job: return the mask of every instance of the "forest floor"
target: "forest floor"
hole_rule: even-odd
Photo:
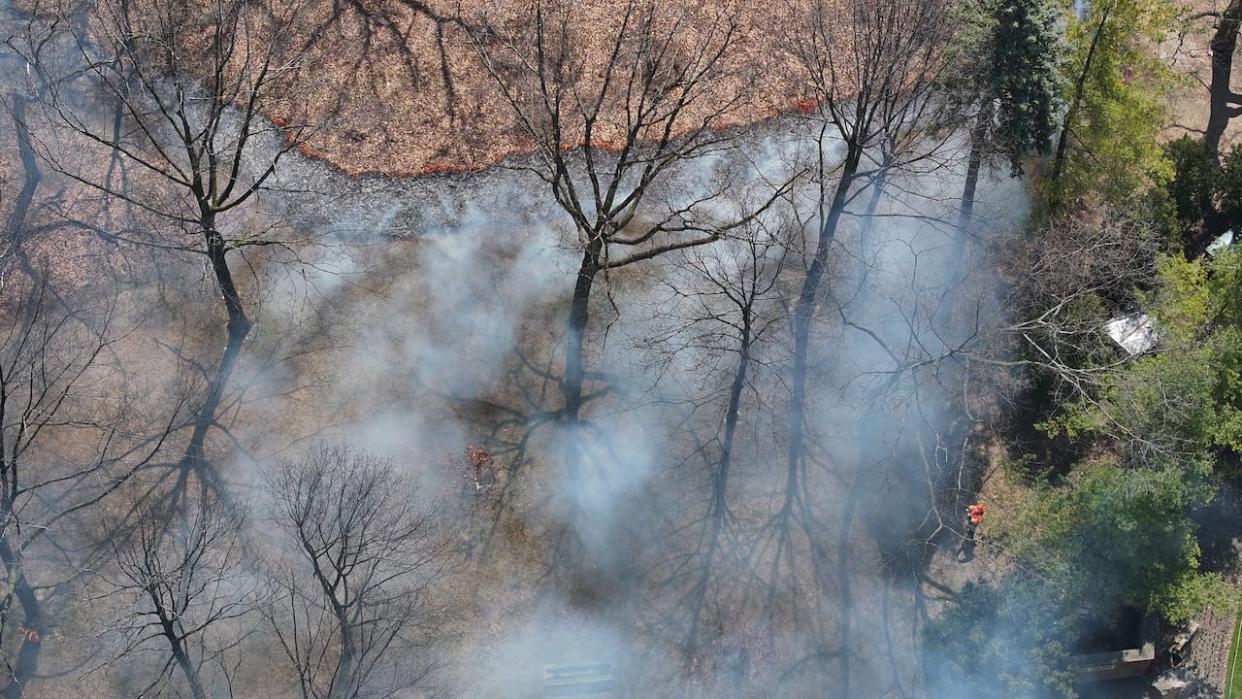
[[[961,549],[961,530],[964,524],[965,512],[953,513],[953,517],[946,523],[951,531],[939,537],[934,554],[929,562],[925,575],[924,594],[929,598],[929,611],[934,617],[949,599],[933,588],[941,586],[955,592],[962,589],[967,583],[998,583],[1009,570],[1011,562],[1004,549],[995,539],[989,536],[989,522],[1007,516],[1018,507],[1024,494],[1022,488],[1012,482],[1004,468],[1008,456],[1002,441],[993,437],[982,446],[977,455],[983,471],[980,475],[980,488],[972,500],[985,505],[987,513],[977,533],[973,555],[964,555]]]
[[[481,64],[476,38],[496,32],[524,36],[532,24],[527,3],[489,3],[478,0],[429,0],[424,3],[367,3],[327,4],[299,14],[288,30],[293,38],[320,36],[301,59],[317,68],[279,86],[288,113],[267,116],[287,118],[302,114],[317,128],[304,151],[352,175],[382,174],[403,176],[479,170],[530,148],[494,77]],[[691,52],[699,43],[717,41],[726,17],[736,20],[731,50],[708,80],[710,94],[738,97],[736,106],[716,126],[740,126],[762,121],[795,107],[805,88],[792,78],[797,72],[788,53],[769,50],[789,22],[778,20],[781,4],[692,1],[680,4],[676,12],[658,13],[662,21],[681,21],[681,28],[673,32],[675,52]],[[610,53],[617,28],[623,26],[626,3],[611,0],[574,4],[568,20],[583,75],[599,74]],[[499,43],[487,48],[501,64],[517,59]],[[700,119],[694,105],[687,117]]]
[[[529,149],[493,78],[481,66],[470,32],[485,24],[510,30],[522,26],[524,6],[465,1],[431,0],[425,3],[349,4],[337,13],[305,12],[289,30],[297,38],[321,31],[326,39],[311,47],[304,60],[320,68],[281,87],[289,114],[270,114],[279,118],[301,113],[317,127],[303,151],[352,175],[375,174],[402,176],[480,170]],[[685,4],[695,30],[683,33],[687,42],[699,41],[720,10],[737,10],[736,50],[711,87],[712,92],[744,96],[719,126],[747,126],[797,108],[803,87],[794,79],[799,67],[788,57],[768,49],[774,41],[785,41],[778,5],[695,2]],[[1170,97],[1171,121],[1165,137],[1172,139],[1185,133],[1201,134],[1207,117],[1206,81],[1210,73],[1211,18],[1202,14],[1217,8],[1220,0],[1180,0],[1187,15],[1195,17],[1184,34],[1162,43],[1157,50],[1181,78]],[[624,3],[606,0],[582,4],[572,15],[573,30],[584,33],[584,64],[601,63],[609,47],[609,33],[597,28],[618,26]],[[1233,141],[1239,127],[1235,122],[1226,135],[1226,147]]]

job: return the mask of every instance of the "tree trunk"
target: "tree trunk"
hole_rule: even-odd
[[[215,422],[217,412],[226,384],[234,369],[244,341],[252,325],[245,313],[226,258],[228,252],[224,239],[214,227],[214,218],[208,217],[204,222],[204,235],[207,245],[207,253],[227,314],[227,341],[211,382],[206,399],[196,414],[193,433],[183,459],[183,467],[198,469],[203,465],[205,435]]]
[[[805,432],[805,405],[809,336],[813,318],[818,302],[818,291],[825,273],[830,249],[854,179],[857,172],[862,153],[861,145],[851,143],[848,147],[846,160],[828,212],[819,232],[817,247],[800,292],[793,319],[794,353],[791,380],[791,398],[786,493],[782,511],[788,516],[797,483],[797,474],[803,455]]]
[[[710,527],[707,552],[704,557],[703,567],[694,591],[694,608],[686,645],[687,660],[691,661],[697,653],[700,624],[707,592],[727,513],[727,484],[729,476],[735,434],[740,412],[740,402],[746,383],[750,359],[751,341],[751,309],[748,303],[742,310],[742,333],[739,344],[739,361],[731,385],[721,444],[721,453],[717,472],[713,484],[713,497],[709,513]]]
[[[958,222],[959,231],[958,236],[959,240],[963,237],[972,220],[978,182],[985,148],[988,128],[993,117],[994,107],[992,99],[985,99],[978,112],[975,125],[971,133],[971,145]]]
[[[569,423],[578,423],[582,401],[584,377],[584,339],[589,319],[589,303],[594,281],[599,271],[599,265],[603,247],[603,236],[593,232],[587,247],[584,251],[573,292],[567,330],[565,364],[565,374],[561,387],[564,400],[564,405],[561,415],[562,420]]]
[[[852,614],[854,610],[851,583],[850,555],[851,551],[849,544],[858,504],[862,496],[863,472],[860,466],[859,472],[854,473],[842,513],[842,520],[837,536],[837,555],[836,566],[838,603],[840,611],[840,622],[839,637],[840,671],[837,677],[838,696],[848,699],[851,695]]]
[[[336,613],[341,644],[341,649],[337,664],[337,669],[328,699],[346,699],[351,696],[354,680],[353,676],[355,660],[354,638],[352,634],[348,617],[348,611],[344,608],[337,608]]]
[[[991,99],[985,99],[978,111],[975,124],[971,132],[970,152],[958,218],[957,229],[954,233],[950,256],[947,262],[954,279],[959,274],[965,261],[966,246],[973,216],[979,178],[982,168],[984,154],[988,147],[987,141],[989,128],[992,122],[995,111],[995,105]],[[936,312],[935,321],[938,326],[945,327],[951,322],[954,307],[947,296]]]
[[[1085,83],[1089,75],[1095,53],[1106,26],[1112,6],[1110,5],[1102,9],[1100,21],[1094,34],[1081,72],[1076,80],[1074,93],[1070,104],[1066,112],[1059,137],[1051,177],[1053,181],[1059,180],[1063,172],[1065,160],[1067,156],[1069,135],[1085,90]]]
[[[1232,0],[1221,16],[1220,21],[1210,43],[1212,62],[1211,82],[1209,87],[1210,109],[1204,139],[1207,151],[1215,161],[1219,162],[1220,141],[1231,118],[1239,113],[1238,98],[1231,89],[1232,64],[1237,42],[1239,28],[1242,23],[1242,0]]]
[[[0,558],[12,583],[12,588],[22,610],[25,632],[19,647],[16,664],[9,666],[9,682],[0,692],[2,699],[19,699],[37,672],[45,629],[41,604],[24,572],[24,568],[6,533],[0,539]],[[24,176],[22,187],[15,198],[13,207],[6,222],[9,242],[14,248],[1,254],[16,254],[24,270],[35,280],[39,277],[21,249],[25,236],[26,219],[43,177],[25,123],[27,98],[16,91],[11,91],[12,117]],[[6,482],[4,497],[5,523],[12,518],[13,497],[16,490],[15,483]]]
[[[23,185],[15,198],[13,207],[8,218],[8,235],[12,237],[10,241],[19,245],[24,237],[23,232],[25,221],[35,193],[41,183],[42,177],[25,122],[27,98],[16,91],[10,92],[12,103],[12,118],[18,143],[18,148],[23,170]]]
[[[163,634],[168,641],[175,661],[189,684],[194,699],[207,699],[207,694],[197,671],[183,644],[174,621],[162,618]]]
[[[883,157],[881,171],[876,178],[873,186],[873,190],[869,199],[860,233],[860,255],[864,265],[868,265],[877,249],[873,244],[872,235],[875,225],[875,215],[884,194],[889,172],[895,157],[893,153],[885,151]]]
[[[573,292],[568,321],[565,356],[565,373],[560,386],[564,404],[558,415],[559,422],[570,429],[580,422],[585,374],[584,342],[589,322],[589,301],[594,282],[599,272],[604,240],[599,234],[593,233],[583,253]],[[570,509],[565,532],[570,535],[557,537],[554,557],[570,571],[569,579],[573,579],[584,570],[579,564],[583,553],[576,525],[579,520],[577,489],[580,483],[579,473],[582,456],[578,435],[571,430],[564,435],[563,465],[570,490],[576,493],[569,500]],[[579,582],[571,584],[571,589],[591,589],[595,583]]]
[[[850,542],[853,528],[858,518],[858,508],[870,484],[876,484],[876,479],[868,479],[869,472],[861,457],[850,477],[850,486],[841,511],[841,520],[837,533],[835,566],[827,565],[827,557],[819,569],[835,572],[840,622],[840,672],[837,677],[838,696],[849,698],[851,685],[852,625],[854,609],[852,591]],[[868,407],[858,416],[854,431],[855,451],[861,455],[871,452],[875,446],[871,441],[871,435],[877,430],[876,425],[883,424],[883,401],[902,375],[900,364],[884,383],[864,398]]]
[[[35,592],[25,575],[23,567],[11,545],[9,540],[7,536],[0,538],[0,558],[12,582],[13,590],[22,609],[25,632],[19,648],[16,665],[11,666],[9,682],[0,692],[0,697],[7,699],[17,699],[23,696],[24,689],[37,673],[42,643],[46,632],[41,605]]]
[[[23,248],[26,236],[26,220],[36,192],[42,181],[42,173],[38,165],[38,160],[30,140],[30,133],[25,124],[27,104],[27,98],[15,90],[10,93],[12,100],[12,116],[23,173],[22,187],[15,198],[7,222],[8,249],[0,249],[0,257],[11,254],[15,254],[22,269],[36,283],[42,276],[31,263]]]

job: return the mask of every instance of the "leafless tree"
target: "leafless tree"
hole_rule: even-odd
[[[770,216],[746,224],[712,247],[689,250],[675,266],[683,275],[661,275],[661,282],[668,292],[667,309],[661,308],[668,328],[650,339],[670,359],[689,351],[700,357],[707,394],[696,400],[694,407],[707,413],[707,437],[693,437],[709,471],[708,500],[689,551],[672,557],[666,579],[680,589],[678,613],[669,620],[685,626],[683,647],[688,660],[693,662],[701,649],[705,618],[711,618],[711,607],[720,605],[729,577],[745,578],[747,552],[743,541],[745,536],[729,503],[731,471],[739,460],[736,447],[747,437],[739,437],[745,401],[753,402],[750,415],[762,414],[766,405],[754,372],[768,363],[760,347],[783,328],[785,316],[778,302],[789,243],[789,227]]]
[[[1104,331],[1099,318],[1136,310],[1135,289],[1151,288],[1155,281],[1159,235],[1144,223],[1117,211],[1104,210],[1048,220],[1035,237],[1014,241],[1005,252],[1007,265],[1019,276],[1009,295],[1009,309],[1019,321],[1009,329],[1017,333],[1035,358],[1064,378],[1068,392],[1059,398],[1066,401],[1081,393],[1076,388],[1094,383],[1072,369],[1109,359],[1100,353]],[[1095,305],[1105,299],[1106,307]]]
[[[29,65],[40,75],[40,98],[56,131],[35,141],[43,157],[58,173],[121,202],[141,217],[152,235],[113,234],[121,240],[202,255],[208,264],[227,319],[222,352],[208,375],[206,392],[195,409],[191,435],[179,462],[182,484],[190,471],[205,467],[205,440],[215,421],[227,385],[252,325],[229,259],[247,249],[281,242],[268,227],[234,213],[271,186],[279,161],[309,134],[304,124],[268,122],[267,115],[287,112],[274,96],[278,86],[300,68],[300,52],[290,48],[284,28],[298,3],[266,3],[261,9],[236,0],[191,4],[162,0],[105,0],[91,5],[84,17],[77,6],[66,7],[30,23],[23,48]],[[112,119],[107,119],[99,100],[114,104]]]
[[[29,268],[29,260],[25,256],[23,245],[31,227],[30,214],[35,201],[35,196],[43,180],[43,175],[38,163],[25,122],[28,105],[27,97],[14,89],[9,95],[13,132],[17,138],[18,153],[22,166],[22,184],[16,195],[11,197],[12,203],[6,220],[4,249],[0,251],[0,260],[13,256],[23,261],[23,267]]]
[[[0,348],[0,560],[4,567],[6,593],[0,603],[0,631],[19,619],[18,647],[12,657],[5,649],[7,682],[0,694],[17,698],[38,675],[44,640],[58,620],[47,611],[58,591],[65,591],[95,557],[81,535],[84,518],[158,453],[168,432],[168,424],[146,436],[135,436],[125,422],[125,389],[110,376],[103,358],[116,342],[111,301],[100,308],[66,310],[52,301],[44,283],[8,273],[0,275],[0,312],[4,319]],[[89,448],[68,450],[58,456],[55,444],[66,445],[84,439]]]
[[[789,41],[805,71],[819,103],[820,134],[834,132],[845,146],[845,157],[836,173],[836,185],[831,185],[832,164],[827,162],[826,142],[818,150],[818,235],[793,315],[794,352],[792,373],[787,508],[792,506],[792,496],[804,453],[808,343],[833,244],[847,206],[871,180],[900,168],[907,168],[934,155],[943,141],[937,139],[936,101],[931,94],[931,80],[942,66],[944,48],[951,35],[950,3],[939,0],[849,0],[843,10],[834,3],[816,2],[811,6],[806,23]]]
[[[582,27],[573,2],[532,2],[530,26],[510,35],[482,24],[472,34],[482,62],[517,119],[521,138],[535,150],[530,164],[519,166],[548,184],[557,204],[573,222],[582,256],[571,298],[561,391],[564,401],[562,419],[576,423],[583,403],[597,395],[585,389],[590,373],[585,365],[584,346],[593,292],[600,275],[674,250],[710,243],[754,214],[723,220],[712,208],[727,186],[724,182],[685,202],[660,198],[659,189],[679,166],[722,149],[729,137],[718,130],[743,98],[743,90],[720,83],[725,59],[734,46],[739,26],[724,9],[688,32],[695,17],[687,10],[648,0],[626,0],[619,23],[603,34],[602,58],[583,49],[599,42],[598,27]]]
[[[769,557],[775,574],[784,559],[788,563],[795,510],[813,500],[813,494],[805,492],[807,449],[807,393],[810,340],[829,271],[830,258],[849,203],[896,172],[916,170],[924,163],[936,167],[935,157],[948,136],[939,117],[940,104],[932,93],[932,82],[943,66],[944,50],[954,30],[950,3],[939,0],[850,0],[844,3],[815,2],[802,14],[787,42],[805,73],[818,107],[812,115],[819,137],[815,167],[818,190],[809,224],[817,233],[811,247],[809,264],[792,312],[793,355],[790,382],[789,433],[784,498],[773,523],[778,536],[778,547]],[[844,147],[844,158],[839,164],[829,161],[834,139]],[[827,551],[822,535],[808,530],[808,540],[818,549]],[[804,512],[800,526],[813,527],[812,518]]]
[[[554,420],[562,429],[564,454],[559,460],[571,493],[582,487],[593,432],[583,419],[583,406],[611,394],[613,387],[607,367],[590,367],[591,314],[598,313],[601,288],[617,312],[609,283],[610,274],[671,252],[711,243],[752,219],[786,189],[783,182],[766,186],[769,197],[750,210],[738,210],[729,199],[754,173],[714,165],[710,156],[732,151],[732,135],[722,129],[745,98],[748,76],[730,67],[740,27],[730,8],[694,8],[649,0],[627,0],[616,8],[616,23],[606,29],[583,18],[587,9],[566,0],[535,0],[530,3],[529,22],[515,30],[490,26],[485,18],[466,18],[478,55],[516,119],[516,142],[533,153],[512,165],[546,184],[557,207],[571,222],[580,259],[569,300],[561,371],[545,371],[540,374],[559,390],[560,404],[549,418],[539,417],[526,432]],[[628,578],[620,570],[578,579],[582,560],[592,557],[581,539],[579,497],[567,498],[569,510],[554,555],[554,568],[571,574],[553,578],[576,589]],[[679,175],[698,169],[695,189],[689,192],[672,189]]]
[[[260,587],[258,579],[246,572],[240,536],[247,522],[236,506],[226,506],[212,490],[200,485],[199,497],[178,505],[168,500],[151,500],[127,531],[123,529],[109,539],[117,573],[102,572],[108,595],[121,595],[129,612],[113,626],[127,637],[121,657],[155,646],[163,662],[152,680],[139,694],[157,693],[178,671],[194,699],[234,694],[234,678],[241,659],[235,656],[239,645],[255,630],[241,625],[242,617],[255,612]]]
[[[318,447],[300,460],[280,462],[272,478],[277,524],[295,549],[293,562],[276,571],[277,596],[266,612],[281,646],[298,677],[301,696],[328,699],[395,695],[424,679],[432,666],[411,655],[426,644],[430,636],[428,594],[430,587],[448,570],[446,550],[432,526],[431,511],[420,508],[415,490],[392,463],[342,447]]]
[[[1106,322],[1126,318],[1137,326],[1154,320],[1144,316],[1138,293],[1155,288],[1161,236],[1140,215],[1109,209],[1077,212],[1044,222],[1034,239],[1014,241],[1002,258],[1017,280],[1007,296],[1006,306],[1013,320],[999,328],[1017,346],[1013,365],[1026,368],[1027,380],[1050,398],[1043,402],[1053,406],[1079,402],[1095,405],[1106,418],[1105,430],[1114,436],[1116,444],[1129,446],[1147,454],[1175,458],[1180,448],[1151,434],[1142,438],[1100,402],[1103,390],[1120,369],[1142,354],[1132,356],[1108,336]],[[1166,407],[1176,411],[1178,402],[1171,394]]]

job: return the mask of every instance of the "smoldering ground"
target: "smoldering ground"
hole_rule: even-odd
[[[392,459],[430,502],[458,560],[450,577],[433,589],[434,622],[419,631],[439,642],[417,659],[437,668],[420,691],[430,694],[537,696],[544,664],[596,660],[613,663],[621,691],[637,695],[761,696],[821,693],[848,673],[848,696],[877,695],[892,687],[916,694],[920,682],[917,587],[924,524],[946,500],[934,444],[962,426],[952,387],[964,368],[956,358],[999,317],[983,246],[954,229],[961,157],[891,180],[869,218],[861,195],[831,256],[833,285],[823,300],[813,342],[809,410],[813,465],[790,482],[783,445],[789,348],[786,304],[803,269],[816,183],[805,180],[745,232],[608,276],[608,294],[596,294],[587,345],[596,390],[579,425],[558,421],[557,377],[576,259],[574,233],[550,206],[545,187],[517,169],[411,180],[351,179],[292,153],[250,213],[302,232],[289,248],[244,253],[256,327],[238,368],[222,452],[232,482],[252,488],[257,509],[267,505],[264,476],[277,460],[321,441],[344,443]],[[721,177],[743,201],[787,179],[810,147],[806,124],[791,118],[753,128],[730,151],[684,162],[658,193],[665,203],[700,195]],[[752,346],[726,483],[720,467],[724,400],[738,365],[735,308],[700,276],[705,267],[733,285],[757,266],[771,286],[754,298],[753,317],[769,328]],[[190,264],[165,273],[200,282],[166,300],[167,313],[144,319],[146,338],[175,336],[190,309],[208,307],[214,290]],[[985,188],[972,235],[983,240],[1012,226],[1025,207],[1018,185],[996,178]],[[452,463],[472,444],[495,457],[495,483],[476,489]],[[153,345],[170,366],[169,347],[135,340],[117,361],[147,367]],[[261,637],[247,645],[265,664],[279,659]],[[163,365],[146,380],[174,384],[178,373]],[[237,665],[238,680],[266,672],[257,662]],[[98,672],[128,688],[125,669]],[[574,450],[579,471],[567,473],[565,451]],[[763,256],[748,255],[753,238],[763,241]],[[135,310],[148,299],[129,296]]]
[[[621,687],[638,694],[800,695],[833,680],[848,662],[852,695],[867,696],[895,686],[916,692],[920,679],[915,576],[925,524],[946,502],[938,449],[963,423],[951,389],[966,369],[950,355],[965,354],[999,314],[981,240],[1010,230],[1026,206],[1018,183],[990,178],[966,241],[953,225],[960,182],[955,161],[926,173],[894,178],[871,218],[856,209],[833,254],[833,288],[823,304],[815,342],[810,416],[816,454],[788,519],[780,518],[785,494],[782,381],[789,352],[781,296],[800,273],[805,230],[789,231],[800,194],[774,208],[764,223],[773,238],[768,254],[786,257],[780,279],[755,310],[773,329],[755,346],[725,500],[729,511],[709,573],[701,576],[724,390],[737,358],[727,341],[695,342],[672,321],[694,315],[689,296],[705,287],[691,256],[739,277],[756,261],[735,254],[736,238],[612,276],[608,296],[596,298],[589,364],[607,385],[582,426],[558,425],[555,379],[575,256],[571,232],[544,203],[540,184],[513,170],[409,181],[348,180],[320,164],[298,158],[280,174],[311,195],[268,202],[291,217],[324,232],[302,273],[273,280],[266,293],[268,335],[336,330],[341,343],[282,369],[281,381],[308,387],[297,399],[265,408],[278,418],[249,437],[269,446],[327,438],[392,457],[433,492],[446,494],[440,513],[467,559],[442,597],[439,687],[479,695],[537,695],[545,663],[601,660],[614,663]],[[758,130],[724,158],[758,168],[741,187],[781,181],[795,152],[808,146],[796,123],[780,122]],[[496,456],[501,481],[483,493],[464,487],[448,462],[471,444]],[[587,569],[566,577],[560,558],[567,536],[586,551]],[[679,185],[720,164],[690,162],[667,189],[675,197]],[[568,447],[580,450],[583,472],[567,474],[561,456]],[[695,655],[684,655],[693,625]],[[707,324],[729,322],[726,308]]]

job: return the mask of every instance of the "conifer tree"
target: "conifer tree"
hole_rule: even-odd
[[[1032,154],[1046,154],[1050,148],[1061,106],[1060,66],[1063,46],[1058,27],[1059,11],[1055,3],[1045,0],[983,0],[972,9],[975,40],[967,42],[961,60],[962,72],[957,75],[954,88],[963,92],[964,100],[975,109],[966,182],[964,187],[959,221],[963,227],[970,222],[979,174],[984,164],[995,158],[1003,158],[1010,164],[1012,176],[1022,175],[1022,160]]]

